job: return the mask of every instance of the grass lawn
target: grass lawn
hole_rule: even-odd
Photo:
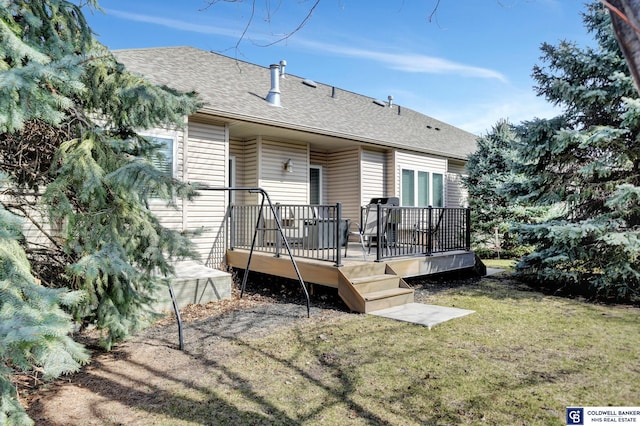
[[[207,424],[363,425],[380,424],[403,425],[564,425],[566,406],[640,406],[640,311],[636,308],[598,305],[544,295],[512,281],[507,275],[498,275],[434,293],[423,302],[474,310],[473,314],[438,325],[434,329],[358,313],[297,320],[294,326],[263,336],[204,339],[193,343],[185,353],[155,343],[137,347],[130,345],[127,354],[114,354],[114,360],[99,362],[81,387],[68,386],[67,400],[42,399],[54,409],[78,403],[88,407],[81,424],[118,424],[128,417],[130,423],[186,425]],[[120,385],[112,390],[101,388],[94,400],[78,397],[80,389],[89,390],[103,376]],[[190,329],[205,327],[204,322]],[[205,324],[214,331],[216,324]],[[58,390],[58,398],[66,393]]]
[[[193,418],[202,419],[206,411],[214,423],[343,424],[492,424],[497,425],[564,424],[565,406],[640,406],[640,322],[638,310],[625,307],[600,306],[539,294],[499,276],[467,286],[445,291],[431,298],[430,303],[476,310],[475,314],[439,325],[432,329],[372,316],[348,315],[329,321],[304,325],[235,347],[235,362],[226,363],[224,376],[233,377],[234,381],[218,380],[204,391],[176,394],[176,398],[194,400],[193,410],[204,410]]]
[[[488,267],[493,268],[503,269],[507,271],[513,271],[514,268],[517,261],[512,259],[483,259],[483,263]]]

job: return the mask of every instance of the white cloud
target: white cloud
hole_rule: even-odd
[[[495,70],[458,63],[443,58],[411,53],[402,54],[390,53],[386,53],[364,49],[346,47],[330,44],[298,39],[296,42],[313,49],[343,56],[368,59],[382,63],[390,69],[414,73],[443,74],[448,74],[469,77],[495,79],[506,83],[507,79],[505,75]]]
[[[506,119],[511,123],[516,124],[536,118],[553,118],[562,112],[542,98],[537,96],[532,92],[508,93],[503,99],[494,99],[489,102],[482,101],[478,102],[470,101],[461,106],[454,106],[450,109],[443,108],[436,111],[431,111],[427,114],[478,135],[486,134],[500,119]]]
[[[501,73],[494,70],[454,62],[443,58],[411,53],[404,54],[388,53],[365,49],[353,48],[307,40],[297,37],[289,41],[290,45],[298,45],[335,55],[372,60],[383,64],[390,69],[413,73],[445,74],[479,78],[494,79],[507,83],[507,78]],[[106,9],[107,13],[118,18],[136,22],[141,22],[158,25],[173,29],[190,32],[236,38],[242,37],[241,32],[226,29],[230,25],[205,25],[173,19],[112,9]],[[251,34],[252,39],[256,39],[254,34]],[[257,39],[264,39],[264,36]]]
[[[238,38],[241,36],[241,32],[226,29],[225,26],[209,25],[205,25],[173,19],[134,13],[111,9],[104,9],[110,15],[118,18],[136,22],[148,23],[162,26],[173,29],[202,34],[217,35]]]

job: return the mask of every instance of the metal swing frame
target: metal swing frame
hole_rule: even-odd
[[[257,187],[212,187],[204,186],[198,188],[202,190],[221,191],[231,192],[234,191],[247,191],[250,193],[259,193],[261,196],[261,205],[255,227],[247,263],[243,277],[240,297],[243,297],[249,272],[258,233],[262,219],[264,205],[266,200],[274,217],[277,228],[281,236],[286,248],[306,299],[307,317],[310,318],[310,296],[291,250],[289,243],[283,230],[280,218],[275,209],[268,194],[264,189]],[[172,284],[169,281],[169,291],[172,301],[177,322],[179,335],[179,349],[184,351],[183,328],[179,309]]]

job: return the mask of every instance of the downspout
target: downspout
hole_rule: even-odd
[[[188,116],[185,116],[184,121],[183,141],[182,146],[183,153],[182,176],[182,181],[188,184],[188,161],[189,157],[188,153],[189,127],[189,120]],[[186,199],[182,197],[182,230],[183,232],[187,231],[188,223],[188,203]]]

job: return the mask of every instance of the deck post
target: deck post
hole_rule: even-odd
[[[427,239],[427,256],[431,256],[433,253],[433,229],[432,216],[433,208],[430,204],[428,207],[428,228]]]
[[[235,208],[235,204],[229,204],[228,208],[229,228],[229,249],[232,250],[234,249],[236,239],[235,216],[234,212]]]
[[[469,207],[467,207],[466,210],[466,250],[470,252],[471,246],[471,211]]]
[[[274,232],[275,236],[274,240],[275,248],[275,253],[274,257],[278,258],[280,257],[281,245],[282,242],[280,233]],[[276,203],[275,206],[275,211],[276,217],[274,217],[274,221],[277,222],[282,223],[281,211],[281,207],[280,203]]]
[[[337,201],[336,206],[336,224],[334,227],[335,237],[334,241],[335,241],[336,252],[335,256],[336,262],[335,266],[339,267],[343,266],[341,262],[341,253],[342,241],[341,241],[343,234],[341,233],[342,217],[342,203]],[[345,243],[348,244],[348,232]]]
[[[376,237],[376,262],[381,262],[382,257],[381,236],[381,228],[383,223],[382,218],[382,204],[378,203],[376,206],[377,210]]]

